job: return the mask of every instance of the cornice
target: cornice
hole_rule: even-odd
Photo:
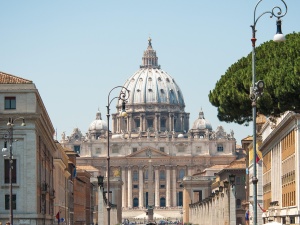
[[[262,151],[262,152],[266,149],[268,145],[270,145],[273,140],[278,137],[278,133],[282,131],[286,126],[285,126],[286,124],[291,122],[292,121],[297,117],[300,117],[300,115],[296,113],[291,111],[286,115],[268,136],[262,143],[258,148],[258,150]]]

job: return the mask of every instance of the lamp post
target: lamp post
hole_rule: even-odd
[[[8,128],[7,130],[8,134],[9,146],[9,186],[10,184],[9,189],[10,190],[9,199],[10,217],[9,222],[10,220],[10,225],[13,225],[13,194],[12,190],[13,190],[12,184],[13,182],[12,178],[13,162],[13,151],[12,147],[13,141],[13,130],[14,122],[17,120],[22,119],[22,123],[21,126],[26,126],[24,117],[20,117],[13,119],[14,118],[9,118],[7,124]]]
[[[253,187],[253,225],[257,225],[257,185],[258,181],[257,177],[256,156],[257,156],[256,149],[256,104],[258,97],[260,97],[263,91],[264,86],[264,82],[260,80],[260,81],[256,82],[256,78],[255,49],[256,35],[255,37],[256,31],[256,25],[258,21],[263,15],[267,14],[271,14],[269,18],[276,17],[277,19],[276,23],[277,27],[277,31],[275,35],[273,40],[276,42],[281,42],[285,40],[285,38],[281,30],[281,18],[285,16],[287,12],[287,6],[284,0],[281,0],[285,7],[284,13],[281,8],[278,6],[273,7],[271,11],[266,11],[256,17],[256,10],[258,6],[263,0],[259,0],[256,5],[254,11],[254,18],[253,25],[251,25],[252,31],[252,36],[251,40],[252,44],[252,85],[250,88],[250,98],[252,102],[252,107],[253,129],[253,175],[252,179]]]
[[[230,174],[229,177],[229,181],[232,187],[235,185],[235,179],[236,175],[232,174]]]
[[[107,224],[110,225],[110,211],[111,207],[110,202],[110,194],[109,196],[110,190],[110,165],[110,140],[109,129],[110,109],[110,105],[114,99],[117,99],[122,101],[122,107],[120,112],[120,116],[125,117],[127,116],[127,114],[125,110],[125,104],[129,97],[129,90],[126,88],[122,86],[117,86],[110,90],[110,91],[108,95],[107,112],[107,201]],[[117,96],[110,99],[110,95],[113,90],[119,88],[121,88],[120,94]]]

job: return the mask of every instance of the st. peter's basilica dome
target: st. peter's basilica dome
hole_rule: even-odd
[[[151,39],[149,37],[147,50],[145,50],[142,60],[142,64],[139,70],[132,75],[125,83],[124,86],[130,91],[130,95],[127,104],[129,105],[136,104],[145,104],[149,103],[154,104],[161,104],[176,105],[180,107],[185,107],[185,105],[182,93],[179,87],[176,83],[174,79],[166,72],[162,70],[158,64],[158,57],[156,56],[156,52],[152,47]]]

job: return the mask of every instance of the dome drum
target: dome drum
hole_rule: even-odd
[[[117,113],[113,114],[112,120],[113,118],[112,133],[131,132],[146,132],[150,129],[150,132],[163,132],[167,131],[182,132],[189,130],[189,113],[185,113],[185,105],[182,92],[172,77],[166,72],[162,70],[158,64],[158,57],[152,47],[151,39],[149,39],[148,47],[143,56],[142,61],[143,64],[138,71],[133,74],[125,83],[123,86],[128,89],[130,94],[126,104],[127,118],[120,118]],[[118,101],[117,108],[117,112],[121,110],[121,101]]]

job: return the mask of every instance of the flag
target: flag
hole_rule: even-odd
[[[259,203],[258,201],[257,203],[260,208],[262,212],[266,212],[268,210],[263,209]]]
[[[72,178],[75,178],[77,174],[76,167],[74,167],[73,170],[73,174]]]
[[[256,163],[257,163],[261,160],[259,156],[256,154]]]
[[[60,213],[59,211],[56,215],[56,219],[58,220],[58,225],[60,222]]]

